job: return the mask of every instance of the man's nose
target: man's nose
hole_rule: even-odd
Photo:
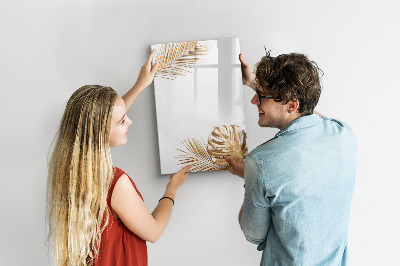
[[[259,103],[257,94],[255,94],[251,100],[251,103],[255,105],[258,105]]]

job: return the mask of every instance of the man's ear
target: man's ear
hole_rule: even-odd
[[[296,111],[299,107],[299,103],[296,99],[292,99],[294,100],[289,101],[287,105],[288,107],[288,113],[291,113]]]

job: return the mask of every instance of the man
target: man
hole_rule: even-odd
[[[258,107],[259,119],[258,124],[262,127],[272,127],[280,130],[272,139],[259,146],[248,154],[243,165],[229,157],[225,159],[234,167],[230,172],[244,178],[245,184],[244,202],[239,215],[240,226],[247,240],[258,245],[258,250],[263,250],[261,265],[346,265],[348,222],[356,172],[356,143],[354,135],[349,126],[338,120],[326,118],[314,113],[321,91],[318,66],[303,54],[289,54],[272,57],[268,52],[257,65],[255,73],[240,54],[243,83],[256,91],[251,103]]]

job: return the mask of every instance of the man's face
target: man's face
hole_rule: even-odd
[[[269,127],[281,129],[285,121],[285,116],[287,112],[287,106],[275,101],[271,98],[267,99],[263,98],[259,99],[258,95],[256,93],[251,101],[252,104],[257,105],[259,114],[259,119],[258,123],[260,127]],[[270,96],[270,94],[266,94],[262,92],[259,93],[263,96]]]

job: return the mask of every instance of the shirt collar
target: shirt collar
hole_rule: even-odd
[[[303,128],[309,127],[322,121],[322,119],[319,115],[315,114],[310,114],[312,115],[308,115],[300,117],[294,120],[287,125],[278,132],[275,136],[276,137],[277,137],[286,133],[287,132],[298,129]]]

